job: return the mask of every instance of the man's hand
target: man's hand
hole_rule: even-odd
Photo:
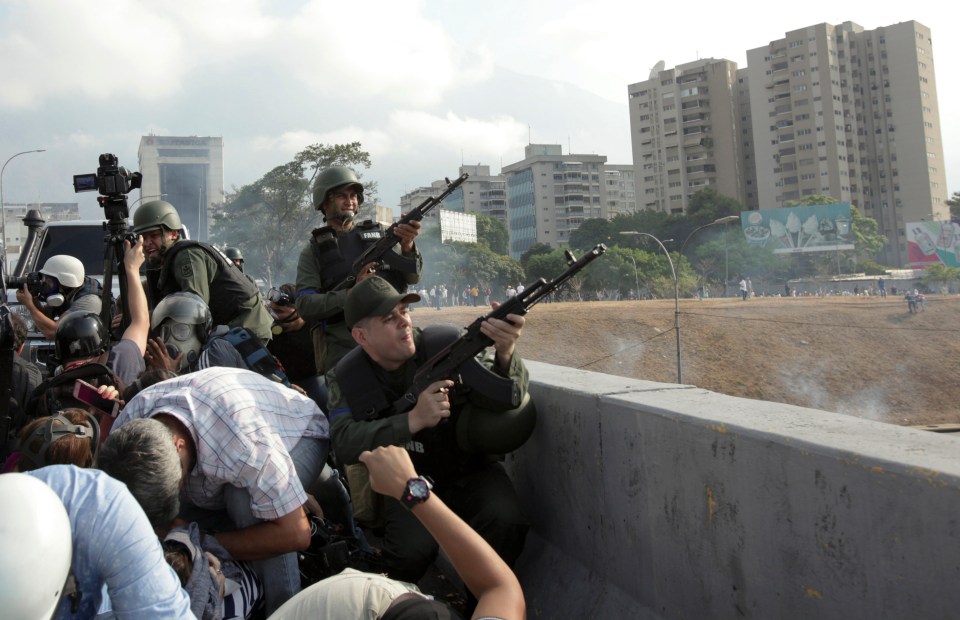
[[[184,356],[183,351],[175,358],[170,357],[165,344],[158,336],[147,341],[147,350],[144,356],[145,362],[148,367],[164,369],[176,372]]]
[[[221,568],[222,568],[220,560],[210,552],[204,552],[209,564],[208,569],[213,579],[219,586],[219,597],[222,599],[225,593],[225,577],[222,572]]]
[[[516,343],[521,335],[525,319],[522,315],[509,314],[506,321],[492,318],[482,322],[480,326],[481,333],[493,340],[498,364],[504,369],[508,368],[514,352]],[[499,304],[495,302],[491,304],[493,309],[497,308]]]
[[[368,469],[371,487],[374,491],[383,495],[399,499],[403,493],[408,480],[417,476],[415,469],[406,450],[397,446],[379,447],[372,451],[365,451],[360,454],[359,459]]]
[[[399,224],[393,233],[400,238],[400,245],[402,252],[407,253],[413,252],[414,246],[414,241],[421,227],[421,221],[413,220],[406,224]]]
[[[377,261],[371,261],[363,266],[357,275],[356,282],[355,284],[375,275],[376,275],[376,269]]]
[[[29,310],[32,311],[37,310],[36,305],[33,297],[28,290],[26,285],[24,285],[19,289],[16,290],[16,297],[17,301]]]
[[[125,268],[132,271],[139,271],[145,259],[143,251],[143,244],[142,237],[138,236],[136,244],[131,246],[129,240],[123,240],[124,250],[123,260]]]
[[[419,395],[416,406],[408,413],[408,427],[411,434],[415,434],[423,429],[434,427],[444,419],[450,416],[450,405],[448,391],[455,383],[450,380],[442,380],[431,384]]]

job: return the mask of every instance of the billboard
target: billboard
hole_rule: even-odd
[[[821,205],[808,205],[751,211],[741,213],[741,227],[749,244],[770,248],[775,253],[795,253],[804,252],[850,250],[855,249],[851,227],[852,222],[850,206],[847,202]]]
[[[913,268],[923,268],[935,264],[943,264],[949,267],[960,267],[960,260],[958,256],[960,252],[960,224],[949,221],[919,221],[905,224],[906,232],[909,266]]]
[[[477,228],[476,215],[471,213],[463,213],[441,208],[439,211],[441,242],[445,243],[449,241],[459,241],[473,243],[477,243]]]

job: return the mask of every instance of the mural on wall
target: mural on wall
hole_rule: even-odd
[[[941,263],[949,267],[960,267],[960,261],[957,256],[960,252],[960,224],[949,221],[922,221],[906,223],[906,232],[909,266],[915,268],[923,268],[933,264]]]
[[[848,202],[822,205],[809,205],[741,212],[741,226],[747,241],[752,244],[771,248],[774,253],[787,253],[848,250],[854,249],[853,237],[851,229],[852,218]]]

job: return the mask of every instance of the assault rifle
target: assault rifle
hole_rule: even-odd
[[[465,173],[452,182],[446,177],[447,188],[438,196],[427,199],[408,213],[404,215],[387,229],[379,241],[365,250],[353,263],[351,269],[351,274],[334,287],[332,291],[344,290],[353,286],[356,282],[358,275],[365,265],[371,262],[389,262],[389,253],[400,241],[400,237],[394,234],[398,226],[413,221],[421,221],[428,212],[438,205],[467,179],[469,175]]]
[[[485,395],[498,402],[508,404],[513,408],[519,407],[521,400],[519,386],[512,380],[494,373],[478,362],[476,356],[494,342],[480,331],[481,322],[491,318],[505,320],[509,314],[525,315],[533,306],[562,285],[607,250],[605,244],[599,244],[577,260],[569,250],[565,253],[569,268],[551,281],[540,278],[522,292],[515,295],[484,316],[477,318],[466,329],[465,333],[433,355],[417,370],[411,385],[404,395],[394,403],[394,411],[400,413],[410,410],[416,403],[421,392],[434,382],[446,379],[452,379],[482,390]]]

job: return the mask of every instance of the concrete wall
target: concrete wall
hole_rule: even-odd
[[[804,408],[719,395],[693,387],[652,383],[530,362],[539,423],[531,440],[507,460],[534,527],[516,570],[526,591],[529,618],[945,618],[957,615],[960,604],[960,468],[957,438]]]

